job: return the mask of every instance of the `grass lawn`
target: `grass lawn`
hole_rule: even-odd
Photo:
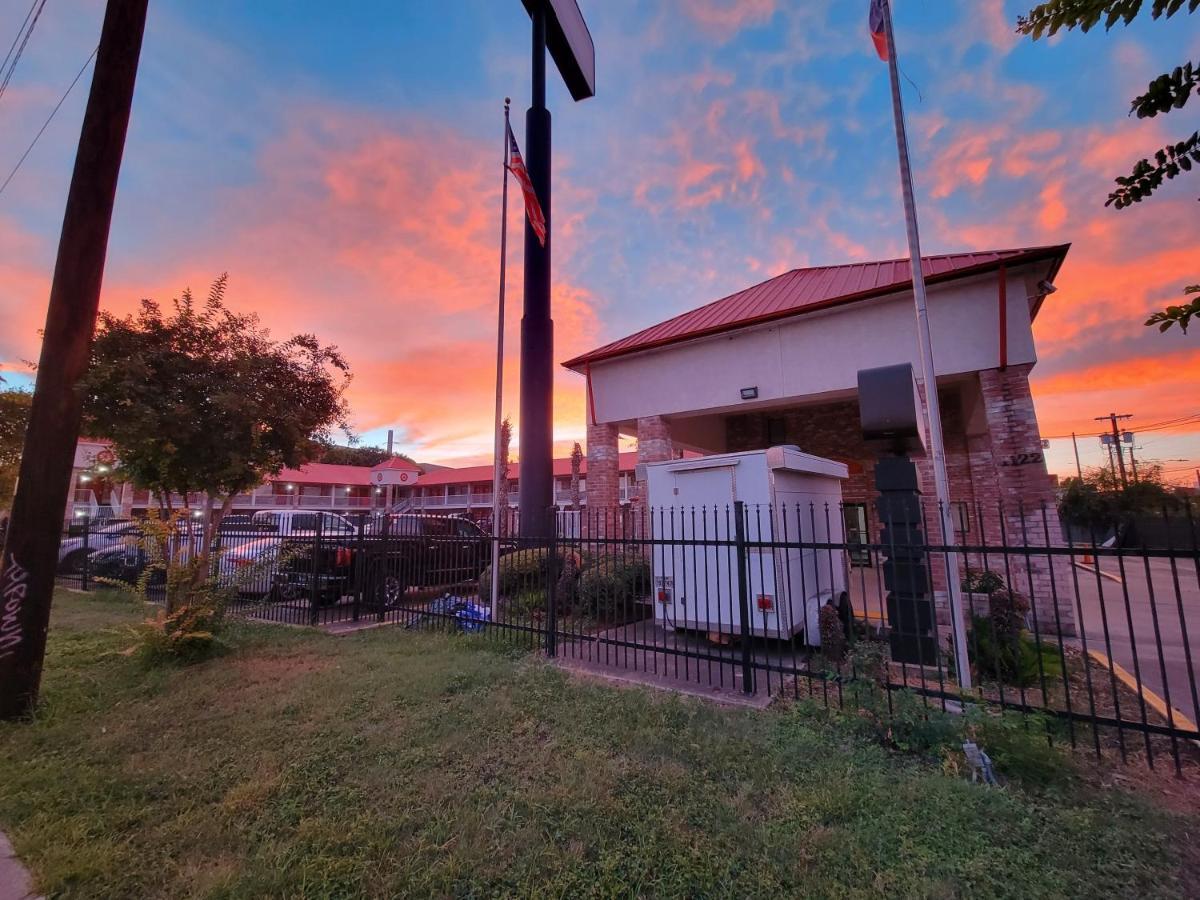
[[[380,629],[345,637],[260,625],[234,626],[231,653],[195,667],[148,671],[119,651],[131,642],[125,627],[140,617],[128,601],[58,594],[41,708],[35,723],[0,725],[0,822],[46,895],[79,897],[710,896],[896,897],[1182,896],[1197,885],[1182,872],[1179,854],[1197,822],[1155,811],[1135,797],[1070,781],[1055,787],[986,789],[943,774],[938,764],[890,754],[834,723],[794,710],[730,710],[671,696],[578,681],[535,659],[470,639]]]

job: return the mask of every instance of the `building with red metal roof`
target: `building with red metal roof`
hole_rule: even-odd
[[[685,448],[705,455],[787,445],[846,463],[851,475],[843,487],[847,528],[864,540],[877,531],[870,523],[877,452],[862,441],[856,375],[864,369],[909,362],[921,380],[910,263],[905,259],[797,269],[649,326],[563,363],[585,378],[590,508],[616,507],[621,502],[616,449],[619,435],[637,438],[639,463],[662,462]],[[1053,483],[1047,473],[1028,376],[1037,360],[1032,325],[1070,249],[1065,244],[930,256],[921,261],[928,288],[928,308],[950,486],[960,538],[1000,541],[1002,528],[1031,542],[1058,540]],[[1034,560],[1024,590],[1034,597],[1045,587],[1047,566]],[[927,458],[917,461],[928,494],[932,494],[932,478]],[[1057,610],[1065,631],[1072,629],[1073,609]],[[1018,514],[1021,509],[1033,511],[1037,522]],[[1040,514],[1043,504],[1049,512],[1044,530]]]

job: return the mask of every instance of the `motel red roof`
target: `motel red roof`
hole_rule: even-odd
[[[319,463],[310,463],[297,469],[284,468],[278,476],[272,476],[268,480],[273,482],[332,485],[359,486],[367,486],[371,484],[372,469],[364,466],[343,465]]]
[[[420,471],[420,467],[412,461],[399,457],[394,456],[372,467],[371,471],[392,470]]]
[[[433,470],[420,476],[416,484],[417,487],[437,485],[491,482],[493,477],[493,465],[487,465]],[[570,457],[553,459],[553,472],[555,477],[565,477],[571,474]],[[632,471],[637,463],[637,452],[625,452],[619,454],[619,470],[624,471]],[[509,480],[519,480],[520,463],[516,462],[509,465]],[[581,464],[581,475],[587,475],[587,459],[585,455]]]
[[[741,291],[679,315],[567,361],[562,365],[577,370],[588,363],[787,317],[853,303],[912,289],[911,261],[904,259],[795,269]],[[922,258],[922,267],[927,283],[934,284],[987,272],[1006,266],[1042,261],[1053,262],[1049,277],[1051,281],[1070,248],[1069,244],[928,256]]]

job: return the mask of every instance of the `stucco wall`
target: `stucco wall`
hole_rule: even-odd
[[[597,422],[621,422],[648,416],[734,409],[743,403],[738,392],[743,387],[758,387],[758,402],[835,393],[855,389],[859,369],[917,360],[916,328],[911,292],[807,315],[775,323],[592,364],[591,379]],[[930,288],[929,307],[938,376],[953,375],[997,367],[1000,361],[998,278],[993,274]],[[1007,362],[1012,365],[1036,361],[1027,299],[1042,271],[1028,268],[1007,274]]]

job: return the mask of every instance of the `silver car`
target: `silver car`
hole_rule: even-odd
[[[86,536],[69,537],[61,541],[58,556],[59,571],[66,574],[77,574],[83,571],[85,560],[91,553],[120,546],[128,542],[136,542],[141,536],[142,532],[137,523],[125,521],[89,531]]]

